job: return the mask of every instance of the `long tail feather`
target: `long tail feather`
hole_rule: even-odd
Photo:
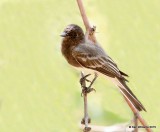
[[[140,111],[144,110],[145,111],[147,110],[145,108],[142,104],[133,93],[126,84],[125,79],[121,78],[116,78],[118,82],[118,86],[120,89],[120,90],[125,97],[129,99],[134,106]]]

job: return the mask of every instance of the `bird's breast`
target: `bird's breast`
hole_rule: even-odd
[[[61,50],[62,53],[65,58],[70,65],[77,67],[81,67],[81,66],[76,60],[73,56],[72,53],[72,49],[75,47],[64,45],[62,45]]]

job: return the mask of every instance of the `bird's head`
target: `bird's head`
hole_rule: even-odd
[[[60,36],[63,37],[71,39],[84,39],[84,34],[82,28],[77,25],[73,24],[68,25],[66,28],[65,28],[63,32]]]

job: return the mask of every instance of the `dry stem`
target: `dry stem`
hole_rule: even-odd
[[[96,27],[91,27],[87,16],[84,8],[82,0],[77,0],[77,3],[82,17],[84,25],[85,25],[86,31],[86,38],[87,36],[88,40],[91,40],[95,45],[97,41],[96,40],[95,33],[94,35],[95,31],[92,30]]]
[[[88,126],[89,119],[88,112],[88,108],[87,97],[87,93],[83,93],[84,103],[84,117],[81,122],[81,123],[85,125],[84,132],[88,132],[92,129],[89,127]],[[82,83],[81,86],[82,84],[81,88],[82,86],[82,89],[87,86],[86,85],[85,78]],[[83,72],[81,72],[81,78],[85,77],[84,76]]]
[[[152,132],[152,130],[151,129],[146,126],[148,126],[146,122],[142,117],[139,112],[132,104],[124,95],[124,97],[127,103],[132,111],[135,117],[136,115],[137,117],[137,118],[145,128],[147,132]],[[136,124],[136,123],[135,122],[135,124]]]

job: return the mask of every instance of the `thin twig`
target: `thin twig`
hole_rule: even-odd
[[[92,28],[89,22],[88,18],[86,14],[85,8],[84,8],[82,0],[77,0],[77,3],[82,17],[84,25],[85,25],[86,31],[86,35],[85,35],[87,39],[92,41],[92,43],[96,44],[97,40],[96,42],[95,31],[95,27]]]
[[[135,130],[132,128],[126,128],[126,125],[129,123],[120,123],[122,124],[117,124],[109,126],[104,126],[90,125],[88,126],[92,128],[92,132],[132,132]],[[80,125],[80,128],[83,129],[84,125]]]
[[[88,126],[89,121],[90,123],[89,119],[90,121],[88,114],[88,108],[87,97],[87,93],[84,92],[83,94],[84,102],[84,117],[81,122],[81,123],[85,125],[84,132],[88,132],[92,129],[89,127]],[[82,90],[85,86],[86,88],[86,83],[85,79],[81,82],[82,84],[81,83]],[[84,75],[82,71],[81,74],[81,78],[84,78]]]
[[[82,0],[77,0],[78,6],[83,20],[86,30],[87,31],[92,27],[90,26],[89,21],[84,8]]]
[[[134,114],[135,115],[136,115],[138,119],[145,128],[147,132],[152,132],[152,131],[148,126],[146,122],[142,117],[139,112],[129,100],[124,96],[125,99],[127,103],[131,109]]]

